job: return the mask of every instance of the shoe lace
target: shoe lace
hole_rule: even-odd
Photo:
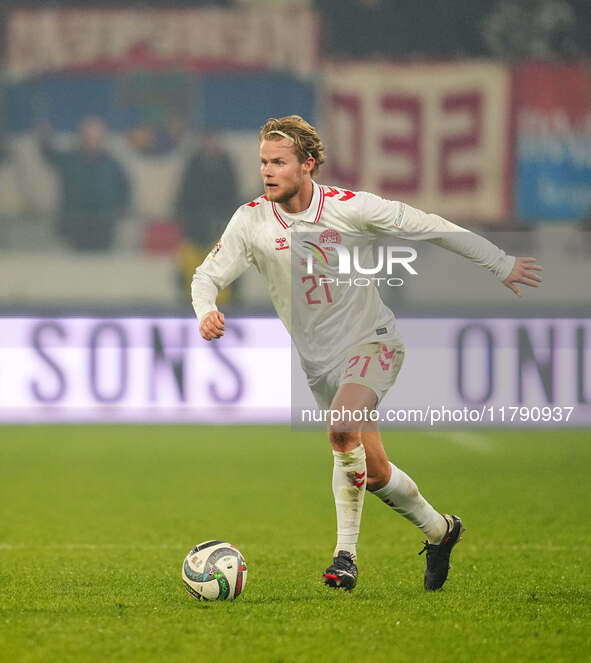
[[[427,567],[430,571],[434,571],[436,569],[438,562],[438,557],[437,553],[440,547],[436,544],[432,544],[425,540],[423,549],[417,554],[421,555],[425,552],[427,553],[426,557]]]
[[[350,555],[341,553],[337,556],[333,558],[333,568],[335,568],[348,571],[354,564],[352,557]]]
[[[427,558],[429,559],[430,553],[438,550],[441,544],[430,544],[427,539],[424,543],[424,548],[417,554],[419,555],[423,554],[426,550],[427,554]],[[451,532],[451,527],[448,521],[447,530],[441,542],[445,542],[447,537]]]

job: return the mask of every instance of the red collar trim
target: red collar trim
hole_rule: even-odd
[[[272,202],[272,209],[275,216],[278,221],[284,229],[288,229],[288,226],[282,218],[278,211],[277,212],[276,206],[274,202]]]
[[[325,200],[325,194],[324,190],[322,186],[318,186],[319,192],[319,201],[317,211],[313,222],[314,224],[318,223],[322,213]],[[284,229],[288,229],[288,225],[284,219],[282,218],[280,213],[275,202],[272,202],[272,209],[275,216],[278,221]]]
[[[318,209],[315,217],[314,221],[315,225],[319,220],[322,213],[325,199],[325,193],[323,187],[319,187],[320,191],[320,197]]]

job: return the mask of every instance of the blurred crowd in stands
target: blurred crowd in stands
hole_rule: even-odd
[[[55,230],[54,247],[81,253],[105,253],[119,248],[127,226],[127,236],[132,235],[127,248],[154,254],[168,254],[176,256],[179,266],[179,283],[186,293],[195,268],[205,257],[237,207],[242,203],[235,165],[232,158],[215,132],[203,132],[197,137],[188,133],[176,154],[177,166],[171,170],[169,163],[163,163],[160,170],[164,184],[162,193],[169,203],[160,216],[154,207],[142,218],[137,208],[142,206],[134,187],[133,156],[141,129],[134,131],[123,141],[112,135],[101,118],[90,116],[83,119],[76,136],[66,142],[47,122],[40,123],[35,131],[36,140],[31,153],[53,172],[55,188],[55,212],[53,221],[36,218],[27,220],[30,226],[51,223]],[[0,216],[5,226],[12,222],[22,225],[21,215],[17,213],[11,220],[0,204]],[[156,161],[154,176],[148,177],[144,187],[158,188],[158,165]],[[10,187],[18,184],[2,177],[2,165],[0,161],[0,186]],[[0,232],[0,249],[12,248],[5,239]],[[252,197],[261,193],[253,190]]]
[[[107,252],[113,250],[131,219],[149,217],[137,225],[133,245],[149,252],[167,251],[179,260],[179,279],[185,289],[193,271],[219,235],[237,205],[261,193],[255,188],[246,190],[237,173],[241,165],[216,132],[203,127],[190,131],[180,117],[171,131],[178,146],[173,167],[166,165],[166,181],[159,181],[159,164],[154,161],[143,205],[138,200],[137,152],[152,140],[140,127],[124,136],[111,136],[103,118],[84,117],[75,140],[65,146],[62,136],[55,132],[40,113],[32,150],[47,169],[39,173],[52,172],[58,196],[54,200],[56,242],[74,252]],[[329,59],[389,59],[394,60],[468,58],[565,60],[591,57],[591,6],[589,0],[497,0],[489,2],[467,2],[463,0],[287,0],[245,0],[189,1],[175,0],[174,7],[229,6],[256,4],[305,4],[317,11],[322,21],[322,54]],[[12,158],[11,144],[3,126],[0,110],[0,188],[24,186],[8,167]],[[27,0],[26,7],[80,7],[80,2]],[[126,0],[125,7],[170,7],[170,3]],[[6,195],[0,214],[5,219],[11,216],[11,197]],[[11,0],[4,3],[0,13],[26,4]],[[97,1],[92,6],[122,6],[121,0]],[[10,248],[10,238],[0,228],[0,247]],[[160,198],[160,205],[146,213],[154,199]],[[591,213],[585,223],[591,228]],[[257,172],[256,159],[250,167]],[[137,156],[129,156],[133,147]]]

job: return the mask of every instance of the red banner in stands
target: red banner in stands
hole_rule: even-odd
[[[318,49],[318,20],[314,13],[303,7],[265,7],[180,9],[70,9],[16,10],[10,13],[7,26],[6,66],[10,76],[16,79],[59,70],[120,71],[144,67],[152,69],[176,67],[198,70],[209,69],[231,69],[280,70],[308,75],[316,68]]]

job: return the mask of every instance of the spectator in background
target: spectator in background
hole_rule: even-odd
[[[42,127],[40,134],[40,145],[43,156],[57,169],[61,180],[61,197],[58,221],[58,233],[71,248],[80,251],[105,251],[112,248],[115,237],[116,226],[129,204],[129,184],[127,176],[118,161],[105,150],[105,125],[98,117],[87,117],[82,122],[79,133],[79,146],[69,151],[55,149],[48,127]]]
[[[188,293],[192,277],[196,267],[203,261],[238,205],[238,187],[234,168],[230,157],[222,147],[216,135],[212,133],[204,133],[201,140],[201,146],[188,162],[182,177],[176,201],[176,213],[180,225],[183,238],[180,253],[180,265],[184,289]]]

